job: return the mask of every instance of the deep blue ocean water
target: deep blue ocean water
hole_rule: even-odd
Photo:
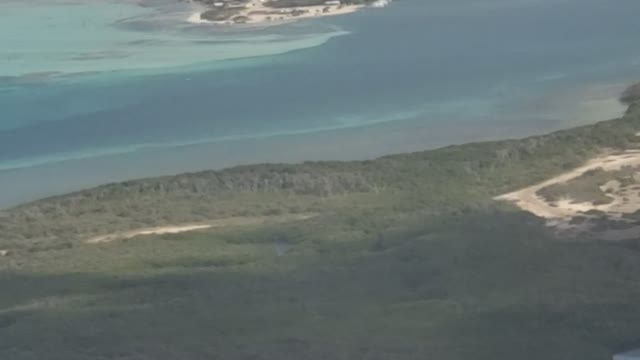
[[[232,31],[187,25],[171,13],[189,10],[163,7],[136,9],[113,1],[94,8],[77,5],[70,11],[51,12],[51,7],[71,6],[41,2],[27,6],[0,0],[0,30],[9,26],[14,32],[0,36],[0,207],[110,181],[262,161],[299,161],[307,159],[356,159],[392,152],[419,150],[453,143],[534,134],[618,116],[624,109],[615,101],[620,90],[640,77],[640,45],[635,38],[640,2],[633,0],[467,0],[398,0],[386,8],[261,30]],[[89,25],[76,21],[100,10],[102,15]],[[41,26],[29,26],[26,19],[41,15]]]

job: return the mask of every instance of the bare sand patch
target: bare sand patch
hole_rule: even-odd
[[[184,224],[145,228],[128,231],[118,232],[94,237],[84,241],[89,244],[96,244],[128,239],[140,236],[174,234],[216,228],[227,227],[246,226],[264,224],[274,222],[272,223],[307,220],[318,215],[316,214],[289,214],[291,215],[269,216],[243,217],[236,217],[213,220],[205,223],[193,224]]]
[[[546,220],[548,225],[563,231],[571,231],[577,234],[584,235],[588,233],[590,237],[608,240],[622,240],[636,238],[640,238],[640,226],[630,224],[626,229],[605,229],[595,230],[596,226],[588,222],[572,222],[574,218],[581,217],[588,219],[605,218],[620,223],[625,223],[624,215],[632,214],[640,210],[640,192],[636,184],[624,186],[618,181],[613,180],[600,187],[612,201],[606,204],[595,204],[591,202],[577,202],[570,198],[565,198],[555,201],[548,201],[537,194],[540,190],[553,185],[566,183],[581,176],[589,171],[599,169],[609,172],[620,170],[624,168],[640,168],[640,150],[628,150],[628,151],[604,154],[591,160],[584,165],[535,185],[496,197],[496,200],[511,202],[520,208]],[[597,211],[598,216],[590,215],[591,211]]]
[[[506,194],[496,197],[495,200],[502,200],[512,202],[524,210],[532,213],[540,217],[549,219],[571,217],[581,212],[592,210],[608,211],[616,205],[615,200],[612,204],[599,205],[595,205],[588,203],[582,203],[578,204],[572,203],[570,199],[556,202],[552,204],[539,196],[537,192],[546,187],[556,184],[565,183],[578,177],[591,170],[602,169],[605,171],[612,171],[619,170],[626,166],[635,167],[640,166],[640,150],[630,150],[620,153],[616,153],[604,155],[591,160],[587,164],[555,177],[538,184]],[[640,203],[638,203],[638,209],[640,209]]]

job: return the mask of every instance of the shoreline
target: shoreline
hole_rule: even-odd
[[[222,141],[167,148],[160,147],[125,153],[106,154],[101,156],[71,159],[0,171],[0,186],[8,190],[0,199],[0,211],[40,199],[111,183],[151,177],[169,176],[181,173],[223,169],[238,166],[262,163],[297,163],[307,161],[336,161],[369,160],[388,155],[429,150],[456,144],[500,140],[533,136],[573,127],[570,123],[563,126],[540,129],[538,125],[527,129],[509,127],[509,122],[501,121],[483,125],[503,130],[497,133],[479,135],[480,129],[470,121],[453,122],[448,127],[437,127],[438,136],[433,136],[434,127],[417,119],[407,119],[340,129],[298,134],[282,134],[261,138],[230,139]],[[57,182],[24,181],[24,179],[35,179],[50,178],[54,173]],[[324,146],[330,141],[344,146],[335,148]],[[299,149],[292,153],[291,148]]]

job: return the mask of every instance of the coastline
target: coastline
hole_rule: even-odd
[[[335,161],[368,160],[387,155],[428,150],[455,144],[526,137],[568,128],[575,124],[556,124],[531,122],[525,127],[503,120],[479,124],[473,120],[450,121],[445,124],[435,125],[418,118],[412,118],[346,128],[320,131],[299,134],[278,134],[256,138],[232,139],[173,147],[157,147],[140,149],[132,152],[106,154],[95,157],[69,159],[0,171],[0,187],[7,190],[0,198],[0,210],[46,197],[63,194],[109,183],[151,177],[168,176],[180,173],[226,168],[259,163],[297,163],[307,161]],[[489,133],[482,133],[485,128],[500,129]],[[339,144],[339,146],[326,147],[327,143]],[[43,183],[41,179],[57,179]]]

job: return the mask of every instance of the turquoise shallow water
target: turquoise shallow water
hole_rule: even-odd
[[[532,134],[613,117],[624,110],[614,99],[622,88],[640,77],[640,46],[633,38],[640,2],[620,0],[613,6],[600,0],[482,0],[402,0],[384,9],[267,29],[237,31],[189,24],[184,21],[193,10],[189,5],[153,2],[139,8],[128,2],[97,1],[91,5],[49,0],[24,4],[0,0],[0,189],[0,206],[109,181],[259,161],[364,158],[384,153],[422,149],[456,142]]]
[[[158,74],[177,74],[203,70],[218,71],[257,62],[240,61],[233,63],[223,61],[230,59],[247,59],[321,45],[331,38],[345,33],[331,26],[309,26],[294,32],[266,29],[258,31],[230,31],[210,26],[194,26],[185,20],[199,8],[186,4],[175,4],[171,6],[155,1],[150,2],[148,7],[141,7],[130,1],[112,1],[102,0],[97,2],[38,0],[29,3],[4,0],[0,6],[0,108],[4,110],[0,130],[23,127],[36,123],[56,121],[77,114],[108,110],[153,96],[155,83],[147,83],[148,78]]]
[[[321,44],[331,37],[341,33],[328,29],[314,32],[311,28],[292,34],[282,34],[275,30],[234,32],[210,26],[194,26],[185,20],[198,8],[187,4],[171,6],[151,1],[148,7],[142,7],[131,1],[101,0],[97,2],[41,0],[22,2],[6,0],[0,4],[0,42],[3,47],[0,63],[0,77],[16,76],[27,82],[31,80],[35,82],[57,73],[63,74],[139,69],[153,69],[174,67],[201,62],[208,62],[280,53]]]

